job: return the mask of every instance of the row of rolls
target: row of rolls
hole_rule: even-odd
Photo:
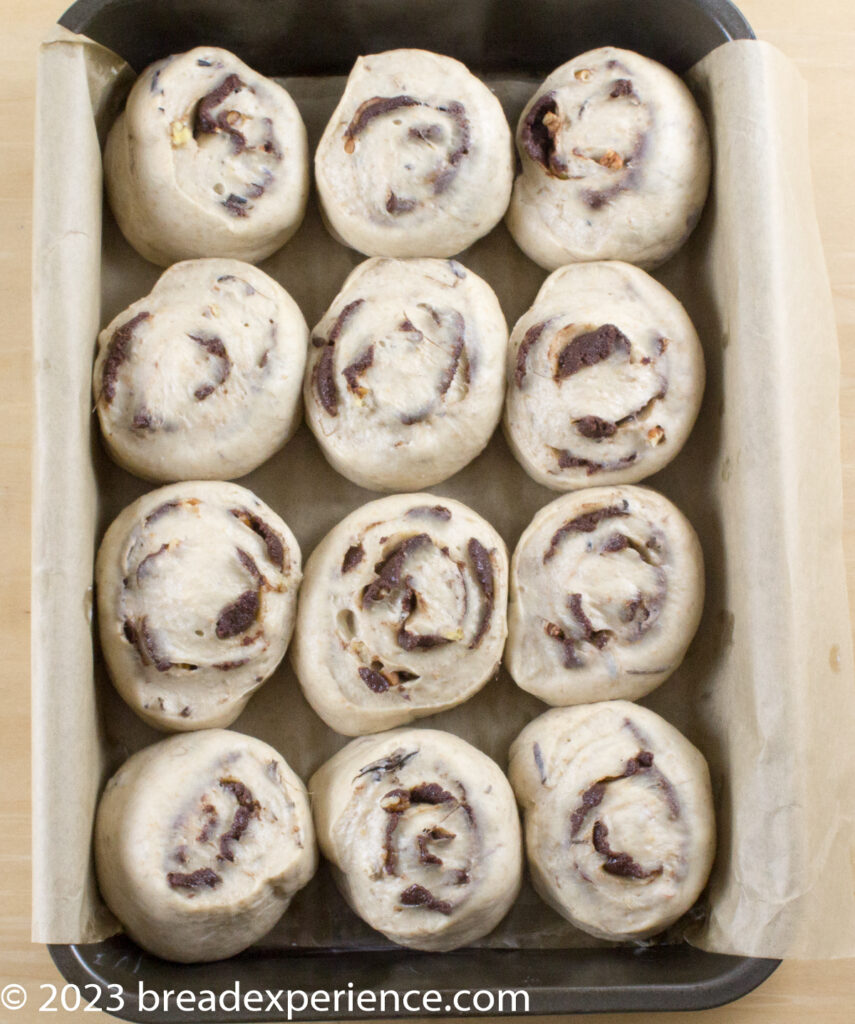
[[[134,474],[156,482],[195,479],[235,479],[255,469],[289,441],[304,415],[325,457],[335,470],[358,485],[378,491],[411,491],[444,481],[472,461],[486,446],[501,419],[512,453],[534,481],[556,490],[573,490],[599,483],[635,483],[662,469],[681,450],[696,420],[705,387],[704,357],[697,332],[679,300],[642,269],[616,260],[573,264],[553,271],[509,335],[500,304],[489,283],[454,259],[373,257],[355,267],[311,333],[298,306],[279,283],[254,266],[233,259],[205,258],[177,263],[164,272],[151,291],[117,315],[100,333],[93,377],[94,400],[105,444],[113,459]]]
[[[515,133],[519,170],[515,183],[515,154],[510,128],[498,97],[457,59],[423,50],[403,49],[359,57],[314,154],[315,179],[325,224],[336,239],[367,255],[448,257],[460,253],[505,218],[512,236],[529,257],[549,270],[578,260],[619,259],[650,268],[670,257],[692,232],[706,197],[710,174],[710,147],[704,119],[685,84],[667,68],[637,53],[606,46],[570,59],[541,83],[523,110]],[[140,75],[109,135],[104,156],[105,181],[112,209],[123,234],[146,259],[164,266],[183,259],[214,255],[257,262],[280,248],[300,226],[309,192],[309,145],[300,112],[286,89],[220,48],[202,47],[155,62]]]
[[[347,903],[368,924],[394,942],[415,949],[445,951],[473,943],[489,933],[509,911],[520,889],[525,851],[534,887],[543,899],[573,924],[598,938],[638,941],[664,930],[692,906],[704,885],[713,859],[715,828],[707,765],[699,751],[671,725],[648,709],[620,700],[550,710],[527,725],[511,745],[508,778],[490,757],[456,735],[438,730],[403,728],[353,740],[313,773],[307,788],[274,748],[256,738],[228,730],[213,729],[170,737],[131,756],[107,784],[95,821],[95,853],[100,892],[132,938],[151,953],[180,962],[211,961],[235,955],[269,932],[317,870],[319,846]],[[517,801],[525,818],[524,844]]]
[[[648,694],[678,668],[699,624],[705,592],[701,546],[688,520],[668,499],[651,489],[629,485],[587,489],[562,496],[540,510],[520,538],[510,563],[504,540],[487,521],[461,502],[427,493],[390,496],[369,502],[346,516],[316,545],[303,570],[298,542],[284,521],[247,488],[228,482],[191,481],[155,489],[128,506],[108,528],[95,561],[100,643],[112,681],[127,703],[152,726],[170,732],[229,726],[283,659],[287,649],[306,699],[324,722],[343,736],[376,733],[455,707],[471,698],[498,672],[502,658],[518,686],[554,706],[618,699],[634,700]]]

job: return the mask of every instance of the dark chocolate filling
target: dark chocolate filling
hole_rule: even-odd
[[[420,863],[440,866],[444,865],[442,859],[435,854],[427,847],[430,842],[442,842],[455,838],[455,834],[438,825],[424,830],[416,837],[419,859]]]
[[[408,907],[422,907],[429,910],[437,911],[445,915],[451,915],[452,907],[449,902],[437,899],[428,889],[418,884],[413,884],[403,891],[399,898],[402,905]]]
[[[131,344],[135,328],[150,317],[149,312],[140,312],[127,322],[115,330],[109,343],[102,371],[102,394],[105,400],[106,404],[110,404],[115,396],[119,369],[123,362],[129,357]]]
[[[459,101],[451,101],[446,105],[433,107],[437,112],[448,115],[457,126],[458,142],[446,159],[446,165],[434,175],[432,182],[433,194],[439,195],[446,191],[456,175],[463,157],[468,154],[471,141],[470,127],[464,106]],[[392,113],[402,108],[431,106],[409,96],[402,95],[394,97],[374,97],[363,102],[356,111],[343,133],[345,151],[349,154],[354,153],[356,139],[375,118]],[[387,212],[393,216],[409,213],[419,205],[419,200],[406,197],[400,197],[390,190],[387,195],[385,206]],[[411,126],[407,133],[409,138],[433,144],[440,140],[443,134],[440,125],[432,124],[424,126]]]
[[[531,327],[527,330],[517,352],[515,372],[515,382],[518,388],[521,387],[526,374],[527,369],[526,365],[529,351],[537,342],[545,329],[551,322],[551,320],[547,320]]]
[[[414,551],[432,542],[428,534],[422,533],[407,538],[395,547],[384,560],[375,565],[376,578],[364,588],[362,595],[362,606],[383,600],[396,588],[402,583],[403,566],[408,556]]]
[[[256,619],[259,611],[259,595],[257,590],[248,590],[243,593],[232,603],[228,605],[221,611],[216,624],[216,637],[221,640],[230,638],[246,631]]]
[[[610,518],[625,517],[629,515],[629,504],[625,501],[619,506],[612,506],[602,507],[576,517],[566,523],[556,531],[551,540],[543,559],[544,563],[551,559],[555,554],[561,541],[568,535],[572,533],[589,533],[594,531],[601,522]]]
[[[280,571],[284,571],[284,544],[278,534],[257,515],[246,509],[230,509],[230,514],[241,521],[260,537],[265,543],[269,559]]]
[[[635,757],[628,760],[621,774],[602,778],[587,789],[582,795],[580,806],[572,813],[570,821],[570,832],[571,838],[575,837],[581,829],[585,819],[592,809],[600,804],[604,796],[608,784],[647,771],[653,766],[654,756],[652,752],[646,751],[640,751]]]
[[[523,123],[521,135],[522,144],[527,154],[549,174],[564,179],[567,175],[567,165],[565,160],[556,150],[555,138],[560,121],[557,102],[554,92],[548,92],[538,99],[527,114]],[[548,115],[552,115],[557,122],[552,128],[543,121]]]
[[[386,691],[390,688],[390,683],[386,676],[374,669],[369,667],[363,666],[358,669],[359,676],[369,689],[376,693],[381,693]]]
[[[592,842],[596,851],[607,859],[602,866],[602,870],[610,874],[627,878],[642,879],[662,875],[663,865],[648,871],[635,861],[629,853],[612,851],[607,841],[608,829],[604,823],[596,821],[593,827],[592,836]]]
[[[494,576],[490,554],[487,550],[474,536],[468,541],[467,551],[474,570],[475,576],[484,598],[484,606],[476,633],[469,645],[470,650],[479,646],[490,625],[495,598],[494,585]]]
[[[198,888],[203,886],[214,888],[222,882],[221,877],[209,868],[200,868],[188,874],[173,872],[167,874],[168,884],[173,888]]]
[[[545,625],[545,631],[547,635],[561,643],[563,650],[563,665],[567,668],[579,668],[583,663],[576,650],[576,642],[572,637],[567,635],[563,629],[555,623],[550,622]]]
[[[578,468],[586,469],[586,475],[590,476],[604,469],[615,469],[622,468],[633,463],[637,457],[637,453],[633,452],[629,455],[610,462],[599,462],[579,457],[566,450],[556,450],[559,469]]]
[[[569,598],[568,603],[571,613],[581,628],[583,634],[582,639],[592,644],[598,649],[602,649],[609,641],[611,634],[606,630],[594,630],[592,623],[584,611],[582,605],[582,595],[578,593],[572,593]]]
[[[233,794],[238,804],[229,830],[221,835],[219,842],[219,859],[234,861],[234,853],[231,849],[231,843],[240,841],[242,836],[248,828],[251,817],[256,816],[260,809],[260,803],[254,799],[250,790],[240,781],[232,779],[221,779],[220,786]]]
[[[336,416],[338,408],[338,397],[334,377],[334,347],[345,325],[363,304],[364,299],[357,299],[346,305],[336,318],[326,340],[315,336],[312,340],[313,345],[324,349],[313,371],[313,383],[321,405],[330,416]],[[371,360],[373,363],[373,347]]]
[[[200,99],[197,109],[194,126],[194,136],[222,132],[229,135],[235,152],[239,153],[246,147],[246,137],[228,121],[228,115],[231,111],[222,110],[216,117],[212,116],[213,110],[224,102],[229,95],[239,93],[245,86],[237,74],[229,74],[219,86]]]
[[[365,556],[365,552],[362,543],[349,547],[344,556],[342,564],[342,573],[347,573],[361,563]]]
[[[219,337],[205,337],[189,334],[189,337],[209,353],[213,357],[220,361],[217,377],[215,383],[207,383],[197,388],[194,392],[194,397],[198,400],[203,400],[215,391],[216,387],[220,386],[229,377],[232,365],[224,344]]]
[[[362,354],[362,355],[342,371],[350,391],[356,394],[360,394],[363,390],[359,383],[359,377],[373,365],[374,353],[374,346],[370,345]]]
[[[617,430],[617,425],[613,422],[605,420],[593,415],[588,415],[575,421],[575,425],[578,432],[583,436],[590,439],[599,440],[613,436]]]
[[[408,510],[406,514],[408,517],[413,516],[431,516],[445,521],[449,521],[452,515],[450,510],[443,506],[438,505],[434,506],[417,506]]]
[[[614,324],[604,324],[591,331],[576,336],[559,352],[555,374],[555,380],[564,379],[576,373],[584,367],[592,366],[607,358],[615,352],[623,352],[628,356],[631,349],[629,340]]]

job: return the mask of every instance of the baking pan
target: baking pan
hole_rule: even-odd
[[[607,43],[639,51],[682,73],[724,41],[754,36],[742,14],[726,0],[486,0],[324,0],[214,0],[79,0],[60,18],[60,24],[116,51],[138,72],[155,59],[202,44],[225,46],[265,75],[345,75],[358,55],[408,45],[453,55],[481,74],[520,73],[542,76],[577,53]],[[116,1015],[132,1021],[186,1022],[194,1016],[174,1008],[152,1012],[138,1006],[138,988],[226,992],[239,982],[243,990],[304,990],[353,987],[364,990],[438,990],[442,995],[441,1017],[454,1014],[449,997],[460,989],[525,989],[529,1014],[700,1009],[731,1001],[751,990],[771,974],[780,961],[709,954],[685,945],[584,949],[472,949],[441,955],[403,950],[269,949],[261,943],[225,964],[176,965],[141,952],[126,936],[117,936],[97,944],[49,946],[51,954],[63,976],[92,996],[96,985],[103,993],[97,1005],[110,1006],[110,992],[121,991],[123,1007]],[[294,1020],[370,1018],[367,1012],[316,1013],[310,1009],[293,1014]],[[236,1021],[248,1018],[246,1010],[205,1012],[204,1021]],[[283,1015],[275,1010],[252,1012],[252,1020],[274,1021]],[[381,1016],[413,1016],[387,1010]],[[497,1015],[495,1008],[472,1015]]]

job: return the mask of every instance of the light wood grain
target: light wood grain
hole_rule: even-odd
[[[16,1013],[0,1010],[0,1021],[29,1022],[50,1020],[37,1012],[40,983],[61,981],[44,947],[29,943],[29,525],[31,402],[30,341],[30,248],[33,108],[37,45],[67,5],[65,0],[31,0],[25,5],[9,0],[0,0],[0,24],[4,25],[0,66],[0,137],[2,141],[4,185],[0,199],[0,520],[5,524],[0,540],[0,625],[3,775],[0,825],[0,988],[10,982],[22,983],[31,995],[27,1008]],[[855,145],[852,108],[855,97],[855,2],[848,0],[743,0],[741,7],[759,36],[773,43],[796,62],[809,85],[811,124],[809,140],[818,213],[833,289],[842,357],[841,414],[846,523],[845,546],[851,605],[855,608],[855,191],[852,186]],[[705,1024],[797,1024],[813,1019],[828,1024],[851,1024],[855,1018],[855,961],[787,962],[760,989],[728,1007],[696,1014],[670,1015],[662,1021],[696,1020]],[[639,1024],[653,1015],[611,1015],[597,1018],[605,1024]],[[104,1016],[60,1011],[54,1019],[93,1022]]]

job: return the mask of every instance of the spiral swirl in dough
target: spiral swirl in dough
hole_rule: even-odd
[[[312,819],[305,786],[277,751],[254,737],[224,730],[208,730],[163,740],[133,755],[108,782],[97,812],[94,842],[99,887],[107,904],[136,943],[158,956],[185,963],[215,960],[235,955],[268,932],[287,909],[293,895],[311,879],[318,861]]]
[[[255,72],[227,50],[205,46],[152,63],[139,77],[131,90],[125,109],[110,130],[104,156],[105,183],[112,211],[125,237],[144,258],[163,266],[182,259],[219,255],[257,262],[279,249],[295,232],[302,219],[308,194],[308,154],[305,128],[297,108],[286,89]]]
[[[508,566],[504,541],[486,521],[460,502],[427,494],[392,496],[369,503],[348,516],[325,537],[307,561],[291,658],[307,699],[330,727],[348,736],[381,731],[460,704],[477,692],[498,669],[505,638]]]
[[[521,833],[518,813],[509,783],[493,760],[457,736],[436,730],[402,729],[353,741],[318,770],[309,782],[320,849],[332,863],[336,882],[356,914],[397,944],[424,950],[448,951],[470,943],[490,932],[505,915],[519,892],[521,877]]]
[[[455,261],[428,259],[400,260],[373,258],[355,268],[312,335],[304,389],[307,420],[330,464],[341,474],[363,487],[378,490],[410,490],[441,482],[465,466],[482,451],[499,421],[504,393],[504,365],[507,346],[507,328],[498,300],[488,284]]]
[[[702,754],[676,729],[652,711],[622,700],[550,710],[530,723],[515,740],[510,751],[509,778],[524,812],[527,855],[533,882],[541,897],[575,926],[603,939],[645,939],[670,926],[695,903],[707,880],[715,853],[715,823],[708,766]]]
[[[681,512],[663,496],[646,488],[623,486],[591,489],[563,496],[540,510],[520,539],[511,563],[507,666],[517,685],[554,706],[620,698],[636,699],[653,690],[679,666],[698,626],[705,596],[702,553],[696,534]]]
[[[490,90],[456,59],[421,50],[401,49],[359,58],[350,74],[344,94],[323,134],[315,156],[315,172],[323,212],[332,232],[346,244],[368,255],[450,257],[490,231],[501,219],[508,207],[513,179],[513,141],[502,107]]]
[[[518,244],[531,259],[550,270],[575,261],[619,259],[650,268],[668,259],[683,243],[698,221],[706,197],[710,174],[710,147],[705,121],[686,85],[667,68],[634,52],[606,47],[582,54],[555,70],[538,89],[519,118],[516,139],[523,171],[516,181],[506,223]]]
[[[570,490],[601,483],[636,482],[660,470],[678,454],[692,430],[701,404],[705,378],[703,353],[696,331],[678,299],[641,269],[617,261],[570,265],[552,273],[543,284],[532,307],[519,319],[511,335],[507,368],[508,388],[504,427],[512,452],[534,480],[555,490]]]
[[[112,680],[125,701],[148,723],[163,730],[183,731],[227,725],[236,719],[255,690],[272,674],[283,657],[292,633],[301,573],[300,549],[288,526],[249,490],[230,483],[204,481],[179,483],[150,492],[126,508],[108,528],[95,563],[100,642]]]
[[[162,274],[151,293],[124,310],[100,333],[92,386],[103,437],[113,460],[142,478],[159,482],[187,479],[227,479],[245,475],[266,460],[290,438],[300,422],[302,382],[309,332],[298,306],[278,283],[250,264],[224,259],[202,259],[175,264]]]

